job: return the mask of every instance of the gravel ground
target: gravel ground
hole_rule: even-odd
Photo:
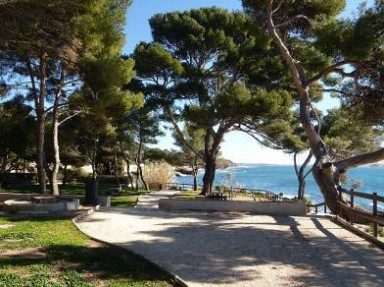
[[[233,213],[202,213],[196,212],[170,213],[156,209],[156,200],[161,197],[170,196],[169,192],[156,194],[140,198],[138,208],[128,209],[106,208],[77,221],[78,227],[85,233],[94,238],[123,247],[143,256],[181,278],[191,287],[221,286],[225,287],[266,286],[365,286],[369,287],[384,286],[384,251],[374,247],[364,240],[325,218],[277,216]]]

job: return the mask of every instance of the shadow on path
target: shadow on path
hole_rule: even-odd
[[[372,248],[365,241],[328,220],[308,217],[269,216],[233,213],[173,213],[151,210],[131,210],[125,211],[110,210],[99,212],[80,222],[79,227],[86,233],[96,238],[125,247],[145,257],[182,278],[191,286],[362,286],[384,286],[384,251]]]

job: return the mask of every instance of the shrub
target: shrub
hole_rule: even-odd
[[[172,182],[175,174],[175,172],[172,166],[167,163],[163,162],[151,162],[147,164],[146,164],[144,168],[144,172],[143,174],[146,181],[150,189],[155,189],[159,187],[161,185]]]

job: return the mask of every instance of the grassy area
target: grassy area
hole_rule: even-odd
[[[364,231],[369,234],[373,236],[374,232],[373,224],[369,224],[369,226],[365,228],[365,230]],[[384,237],[384,227],[378,226],[377,233],[379,237]]]
[[[76,229],[70,219],[40,218],[14,221],[10,218],[2,217],[0,221],[0,287],[7,287],[80,287],[103,286],[116,287],[129,286],[146,287],[178,286],[172,278],[156,267],[144,260],[127,252],[92,241]]]
[[[85,183],[72,183],[65,186],[59,185],[60,194],[65,195],[85,195]],[[30,185],[32,186],[27,186],[11,188],[0,190],[1,192],[22,193],[39,193],[39,187],[36,185]],[[133,191],[127,187],[123,187],[123,195],[137,195],[144,194],[147,192],[141,188],[139,191]],[[98,190],[100,195],[104,195],[108,194],[108,189],[115,185],[107,184],[100,184]],[[49,186],[47,188],[49,191]]]
[[[260,191],[261,192],[254,192],[253,194],[249,194],[238,192],[234,197],[230,197],[230,196],[229,192],[224,192],[224,194],[229,200],[246,201],[261,201],[268,200],[264,192]],[[193,200],[198,199],[202,197],[200,194],[200,190],[196,191],[190,190],[188,191],[182,191],[179,196],[174,197],[180,199]]]
[[[115,196],[111,197],[111,206],[115,207],[124,208],[134,207],[137,201],[138,196]]]

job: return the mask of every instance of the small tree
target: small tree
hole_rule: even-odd
[[[183,154],[183,161],[190,167],[193,178],[193,187],[194,191],[198,191],[198,182],[197,178],[199,169],[202,165],[201,159],[205,157],[201,156],[204,154],[204,133],[205,133],[203,129],[199,129],[187,124],[184,129],[183,135],[184,139],[181,139],[178,133],[174,133],[173,136],[175,139],[176,145],[179,146]]]

